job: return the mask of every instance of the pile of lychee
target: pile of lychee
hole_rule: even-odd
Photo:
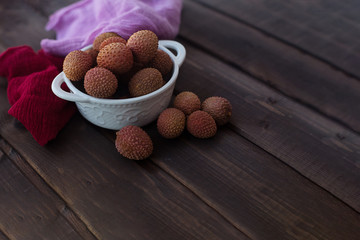
[[[138,97],[157,90],[163,86],[173,67],[173,63],[169,55],[158,48],[158,38],[155,33],[149,30],[140,30],[131,35],[127,40],[115,33],[111,32],[102,33],[94,39],[93,46],[85,51],[77,50],[71,52],[64,58],[63,71],[67,78],[74,82],[83,83],[84,91],[91,96],[99,98],[111,98],[118,91],[119,85],[127,84],[129,97]],[[167,139],[172,139],[180,136],[186,128],[191,135],[198,138],[209,138],[215,135],[219,126],[226,124],[231,117],[232,109],[230,102],[222,97],[209,97],[201,103],[199,97],[192,92],[186,91],[175,96],[173,107],[165,109],[159,116],[157,120],[157,128],[160,135]],[[153,153],[153,144],[149,135],[139,127],[130,125],[122,128],[116,134],[115,145],[120,154],[129,159],[140,160],[148,158]]]
[[[204,139],[212,137],[216,134],[218,127],[228,123],[232,114],[232,107],[230,103],[226,98],[215,96],[207,98],[201,103],[200,98],[194,93],[189,91],[185,91],[178,94],[174,100],[173,107],[165,109],[159,116],[157,120],[157,129],[160,135],[167,139],[171,139],[179,137],[186,128],[189,133],[195,137]],[[115,143],[116,147],[120,154],[130,159],[137,160],[147,159],[153,152],[153,144],[149,135],[142,129],[136,126],[126,126],[118,131]]]
[[[84,89],[87,94],[99,98],[113,98],[120,85],[127,85],[128,92],[125,97],[136,97],[148,94],[162,87],[166,83],[165,78],[171,71],[173,67],[173,63],[169,55],[158,48],[158,38],[156,34],[149,30],[141,30],[132,34],[127,40],[113,32],[106,32],[99,35],[93,40],[93,46],[85,51],[75,50],[69,53],[65,58],[63,64],[63,71],[68,79],[75,82],[83,82]],[[124,98],[125,96],[118,96]]]

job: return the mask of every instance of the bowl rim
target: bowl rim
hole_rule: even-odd
[[[136,103],[148,100],[161,94],[169,89],[176,82],[179,72],[179,66],[176,60],[176,56],[172,52],[162,45],[162,41],[160,39],[159,43],[158,48],[166,52],[170,57],[173,63],[173,72],[171,78],[167,81],[165,85],[158,89],[150,93],[141,96],[124,99],[104,99],[93,97],[81,91],[72,84],[71,80],[69,80],[63,72],[59,73],[63,75],[65,83],[73,94],[84,98],[85,102],[95,103],[102,104],[129,104]],[[91,44],[81,49],[81,52],[91,48],[93,44]],[[74,101],[77,102],[83,102],[81,101]]]

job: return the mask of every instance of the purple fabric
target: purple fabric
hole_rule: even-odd
[[[57,40],[45,39],[41,40],[41,46],[44,51],[53,55],[64,56],[71,51],[80,49],[92,43],[95,37],[104,32],[115,32],[126,39],[134,32],[145,29],[151,30],[157,34],[160,39],[174,39],[179,30],[181,9],[182,7],[182,0],[82,0],[59,10],[50,16],[49,22],[46,27],[47,30],[55,30]]]

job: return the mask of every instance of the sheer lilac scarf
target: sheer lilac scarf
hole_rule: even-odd
[[[59,56],[64,56],[73,50],[80,49],[92,43],[95,37],[101,33],[106,32],[115,32],[126,39],[133,33],[139,30],[146,29],[151,30],[157,34],[160,39],[174,39],[179,30],[180,20],[180,15],[182,7],[182,0],[82,0],[73,4],[63,8],[52,14],[46,27],[47,30],[54,30],[56,33],[56,40],[48,39],[41,40],[41,46],[44,51],[51,54]]]

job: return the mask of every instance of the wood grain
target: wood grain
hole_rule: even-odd
[[[0,229],[11,239],[22,239],[26,240],[37,239],[83,239],[72,227],[62,215],[57,211],[58,207],[52,199],[38,191],[16,167],[4,153],[0,151],[0,211]]]
[[[0,47],[4,49],[10,47],[22,45],[28,45],[34,48],[34,50],[40,50],[40,41],[44,38],[54,38],[54,32],[47,32],[44,30],[48,19],[37,12],[36,11],[20,1],[2,0],[0,6],[0,35],[7,37],[2,37]]]
[[[59,214],[61,214],[74,229],[83,239],[92,240],[96,239],[86,227],[84,224],[59,196],[57,195],[29,165],[5,140],[0,137],[0,150],[5,153],[7,158],[9,158],[27,179],[33,184],[35,188],[55,205],[57,210]],[[41,199],[38,200],[41,201]]]
[[[209,1],[199,0],[195,0],[198,2],[229,15],[263,31],[291,45],[295,46],[343,71],[347,72],[355,76],[359,79],[360,72],[355,62],[360,62],[360,56],[357,51],[360,47],[359,43],[353,40],[360,38],[360,19],[357,15],[359,3],[355,1],[342,1],[340,5],[338,1],[331,0],[301,1],[294,0],[288,1],[277,0],[269,2],[265,0],[259,1],[247,1],[213,0]]]
[[[9,240],[9,239],[1,230],[0,228],[0,240]]]
[[[36,11],[42,15],[46,17],[48,17],[52,14],[64,7],[68,6],[76,2],[79,2],[76,0],[70,0],[54,1],[34,0],[19,0],[22,2],[30,8],[34,9]]]
[[[182,67],[179,80],[176,85],[177,92],[188,90],[196,92],[202,100],[213,95],[226,97],[233,104],[233,115],[230,123],[235,131],[295,169],[305,176],[332,193],[358,211],[360,211],[359,198],[360,194],[359,181],[360,137],[343,127],[298,104],[290,99],[274,91],[268,87],[245,75],[236,69],[227,65],[212,57],[184,43],[188,51],[187,58]]]
[[[255,239],[338,239],[351,232],[349,238],[356,238],[360,220],[357,213],[343,203],[339,203],[337,199],[311,182],[305,179],[299,174],[247,141],[241,138],[231,130],[225,128],[221,129],[213,139],[203,140],[196,139],[186,133],[179,139],[171,140],[165,140],[159,136],[154,123],[144,129],[152,136],[155,146],[161,146],[150,159],[181,182],[245,233]],[[337,215],[344,219],[351,215],[355,218],[350,223],[356,223],[345,232],[340,232],[334,224],[335,219],[330,220],[324,215],[331,212],[331,216]],[[101,130],[108,138],[114,140],[111,131]],[[321,221],[321,226],[314,226]],[[333,229],[334,233],[327,230]],[[339,216],[345,212],[345,216]],[[318,229],[318,232],[311,229]],[[321,203],[317,199],[322,199]]]
[[[192,42],[197,46],[211,53],[221,60],[226,62],[265,82],[274,88],[304,104],[316,110],[360,133],[360,105],[352,103],[360,101],[360,82],[356,79],[350,77],[345,74],[334,69],[330,66],[298,50],[262,33],[251,27],[219,13],[187,0],[184,4],[180,36]],[[193,21],[192,16],[198,16],[199,21]]]
[[[96,144],[89,150],[82,152],[85,146],[76,144],[62,154],[63,150],[61,144],[52,146],[56,148],[49,150],[39,147],[26,130],[6,113],[7,109],[4,78],[2,82],[2,110],[1,121],[11,121],[7,126],[14,129],[13,142],[36,171],[40,173],[42,177],[46,175],[45,181],[71,205],[91,230],[101,239],[127,239],[131,238],[146,239],[150,238],[164,239],[182,239],[186,238],[197,239],[218,239],[222,237],[229,239],[249,239],[240,232],[185,188],[152,165],[146,164],[142,166],[132,162],[128,163],[130,167],[120,168],[122,172],[132,171],[137,173],[128,179],[113,170],[119,168],[119,155],[116,151],[113,144],[104,139],[100,145]],[[93,135],[93,130],[84,129],[80,120],[80,125],[76,126],[86,134],[82,138],[94,144],[91,139],[96,139],[100,136]],[[91,151],[103,145],[106,152],[105,156],[100,153],[95,153]],[[110,160],[110,166],[105,165],[99,168],[103,163],[97,161],[104,159],[104,161]],[[34,160],[42,164],[46,162],[47,170],[32,161]],[[75,164],[76,166],[63,167],[64,158],[70,165]],[[86,169],[84,175],[80,172],[73,172],[82,168]],[[67,138],[74,133],[70,131],[63,141],[67,143]],[[34,13],[37,21],[41,22],[41,17]],[[17,141],[26,138],[32,142],[28,142]],[[79,159],[79,154],[84,162],[84,166]],[[89,158],[91,167],[87,170]],[[182,216],[181,220],[177,220],[177,216]],[[24,133],[28,136],[22,138]],[[139,168],[145,170],[138,172]],[[152,172],[150,176],[146,171]],[[191,208],[197,206],[196,210]]]
[[[65,128],[57,139],[45,147],[39,146],[25,129],[14,125],[14,119],[5,112],[8,106],[4,105],[6,96],[2,87],[0,94],[1,103],[1,116],[0,135],[4,136],[49,185],[63,198],[96,237],[100,239],[219,239],[249,239],[209,206],[205,204],[186,188],[160,169],[149,162],[138,162],[130,161],[121,157],[113,144],[94,129],[94,127],[78,116]]]
[[[163,146],[155,151],[152,159],[174,176],[185,186],[190,189],[210,206],[226,218],[226,222],[231,222],[252,239],[268,237],[285,239],[299,237],[336,239],[340,235],[350,238],[357,234],[359,219],[355,212],[312,183],[250,143],[241,139],[231,131],[224,129],[212,142],[197,140],[188,135],[186,141],[178,143],[163,140],[157,135],[154,126],[150,126],[146,129],[154,138],[155,146]],[[162,235],[158,237],[159,226],[174,224],[179,232],[186,231],[182,237],[200,238],[217,238],[204,231],[202,227],[197,227],[197,235],[192,235],[186,222],[193,222],[188,212],[198,211],[204,208],[208,209],[197,216],[198,221],[209,221],[207,214],[210,210],[201,202],[193,202],[184,196],[183,187],[172,180],[160,169],[152,165],[149,161],[138,163],[123,159],[117,155],[112,158],[113,146],[108,140],[104,142],[93,126],[86,123],[80,118],[76,117],[55,141],[44,149],[38,146],[27,132],[16,128],[10,123],[2,122],[0,132],[15,145],[20,147],[16,140],[21,137],[25,142],[21,143],[21,149],[36,170],[68,201],[98,238],[111,239],[115,237],[125,236],[143,239],[149,237],[180,239],[175,233],[161,228]],[[334,218],[340,219],[344,226],[338,227],[334,226]],[[140,224],[133,216],[141,216]],[[320,206],[315,199],[324,199]],[[188,213],[178,213],[180,207]],[[142,228],[142,233],[136,234],[138,228]],[[235,173],[229,174],[228,169],[233,169]],[[313,224],[319,232],[312,231]],[[293,187],[293,182],[297,182],[297,187]],[[217,221],[217,229],[222,228]],[[271,193],[276,192],[276,199]],[[63,140],[69,144],[62,144]],[[228,231],[235,228],[221,230]],[[231,239],[230,235],[224,239]],[[158,224],[159,218],[163,220]],[[106,221],[106,226],[101,224]],[[30,148],[37,151],[29,151]]]
[[[359,236],[360,218],[357,213],[302,176],[278,160],[270,156],[265,152],[242,138],[232,131],[224,128],[220,130],[214,138],[206,140],[196,139],[186,133],[181,139],[172,142],[166,141],[153,133],[155,145],[167,150],[158,151],[152,160],[193,191],[253,239],[351,239]],[[335,222],[339,223],[338,219],[348,222],[341,226],[336,226]]]
[[[88,123],[77,114],[61,132],[57,138],[45,147],[40,147],[20,124],[6,113],[9,107],[6,98],[6,82],[0,77],[0,137],[0,148],[9,163],[0,172],[15,167],[36,191],[50,199],[49,204],[56,204],[60,220],[66,223],[76,233],[87,239],[85,235],[100,239],[355,239],[360,235],[359,174],[360,136],[310,109],[314,109],[353,129],[358,130],[358,112],[352,113],[346,105],[358,100],[359,87],[357,80],[338,72],[322,62],[262,33],[248,25],[240,23],[234,16],[228,17],[186,0],[180,37],[189,52],[182,68],[175,91],[192,90],[203,99],[211,95],[221,95],[229,98],[233,105],[233,117],[230,124],[221,128],[214,138],[206,140],[196,139],[186,133],[176,140],[165,140],[158,135],[155,125],[151,124],[145,128],[154,140],[155,150],[150,160],[136,162],[121,158],[114,146],[114,131],[102,130]],[[55,10],[74,1],[47,3],[41,0],[25,0],[12,5],[22,21],[29,15],[36,22],[41,23]],[[268,82],[286,94],[284,95],[245,75],[239,69]],[[19,41],[15,32],[6,41],[0,40],[0,48],[6,48],[13,41]],[[40,33],[29,42],[35,48],[38,40],[47,34]],[[19,22],[14,28],[31,33],[31,28],[24,28]],[[275,11],[280,3],[271,5]],[[0,230],[5,222],[0,218]],[[297,102],[307,103],[308,107],[303,106]],[[21,180],[15,180],[23,187]],[[242,46],[240,50],[233,46]],[[344,88],[338,82],[340,78]],[[41,199],[35,195],[34,200]]]

